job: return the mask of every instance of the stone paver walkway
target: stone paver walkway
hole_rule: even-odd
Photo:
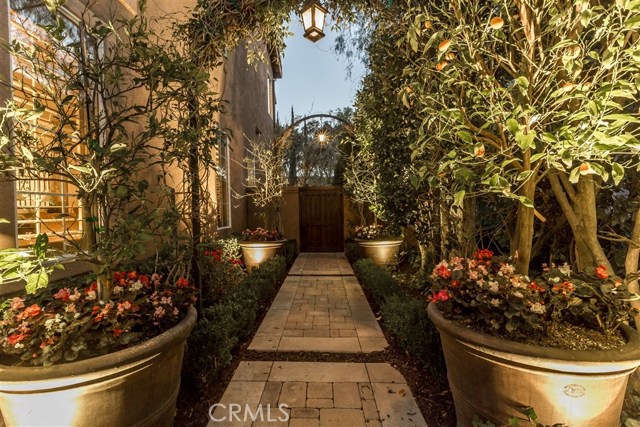
[[[387,363],[348,363],[243,361],[239,366],[219,403],[211,409],[208,427],[426,427],[426,423],[405,380],[400,373]],[[272,352],[294,351],[356,353],[366,353],[384,350],[387,343],[360,286],[343,254],[300,254],[249,347],[252,350]]]
[[[288,275],[249,348],[250,350],[287,352],[296,351],[357,353],[366,353],[384,350],[388,345],[362,290],[351,268],[343,254],[300,254],[292,269],[305,274],[301,276]],[[320,271],[318,265],[324,266],[330,272],[341,271],[345,275],[337,276],[312,275],[308,272]]]
[[[211,420],[208,427],[385,427],[426,427],[426,423],[417,406],[410,390],[401,374],[387,363],[333,363],[311,362],[265,362],[257,361],[240,363],[220,403],[213,414],[213,419],[221,421]],[[228,409],[232,404],[241,402],[254,414],[260,406],[264,415],[270,407],[272,420],[253,421],[250,417],[244,420],[245,406],[233,421],[228,421]],[[287,407],[288,421],[277,407],[281,404]]]
[[[290,276],[296,275],[317,275],[326,276],[355,275],[348,261],[343,253],[300,253],[296,259],[289,273]]]

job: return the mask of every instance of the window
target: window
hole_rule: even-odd
[[[274,109],[275,105],[274,98],[274,80],[268,76],[267,81],[267,110],[269,114],[272,119],[274,116]]]
[[[71,250],[73,241],[78,242],[82,239],[84,225],[82,207],[77,195],[77,187],[60,175],[40,173],[19,169],[16,173],[16,202],[18,233],[18,247],[32,246],[38,234],[47,232],[51,246],[66,251]],[[41,1],[31,0],[10,0],[10,23],[11,38],[23,43],[42,46],[48,43],[46,34],[40,26],[50,24],[52,17]],[[60,130],[60,114],[44,102],[45,110],[38,120],[36,130],[40,135],[40,142],[46,146],[53,141],[53,132],[62,130],[69,135],[73,135],[86,126],[86,113],[79,101],[70,101],[66,113],[77,125],[66,125]],[[34,98],[45,98],[35,95],[43,92],[44,78],[36,73],[30,65],[22,63],[13,58],[13,79],[12,96],[15,101],[29,108],[33,107]],[[62,16],[66,27],[64,43],[79,45],[84,35],[81,27],[68,16]],[[69,137],[68,142],[72,147],[71,152],[86,153],[86,147]],[[77,61],[62,54],[56,60],[74,66]],[[88,52],[89,58],[93,52]]]
[[[217,158],[218,171],[216,182],[217,214],[217,225],[219,229],[231,227],[230,208],[230,195],[229,172],[229,141],[227,136],[223,136],[219,144]]]

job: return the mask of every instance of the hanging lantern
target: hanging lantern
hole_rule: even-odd
[[[304,5],[301,12],[302,19],[304,30],[305,30],[304,37],[310,40],[314,43],[323,38],[325,35],[323,31],[326,17],[327,9],[322,6],[318,0],[309,0]]]

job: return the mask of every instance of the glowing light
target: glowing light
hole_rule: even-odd
[[[301,12],[302,20],[305,32],[304,37],[310,40],[314,43],[323,38],[325,35],[323,31],[327,9],[323,7],[319,1],[315,0],[309,0],[303,7]]]

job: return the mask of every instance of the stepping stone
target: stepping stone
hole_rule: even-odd
[[[239,414],[241,420],[210,421],[208,427],[312,426],[325,427],[427,427],[426,423],[403,376],[389,364],[383,363],[277,362],[241,362],[220,402],[226,406],[217,408],[212,416],[219,420],[226,416],[230,405],[234,404],[243,409]],[[262,414],[263,419],[252,420],[243,418],[245,406],[254,414]],[[275,419],[284,415],[277,406],[282,404],[289,418],[287,422]],[[271,420],[266,419],[267,415],[271,416]]]

